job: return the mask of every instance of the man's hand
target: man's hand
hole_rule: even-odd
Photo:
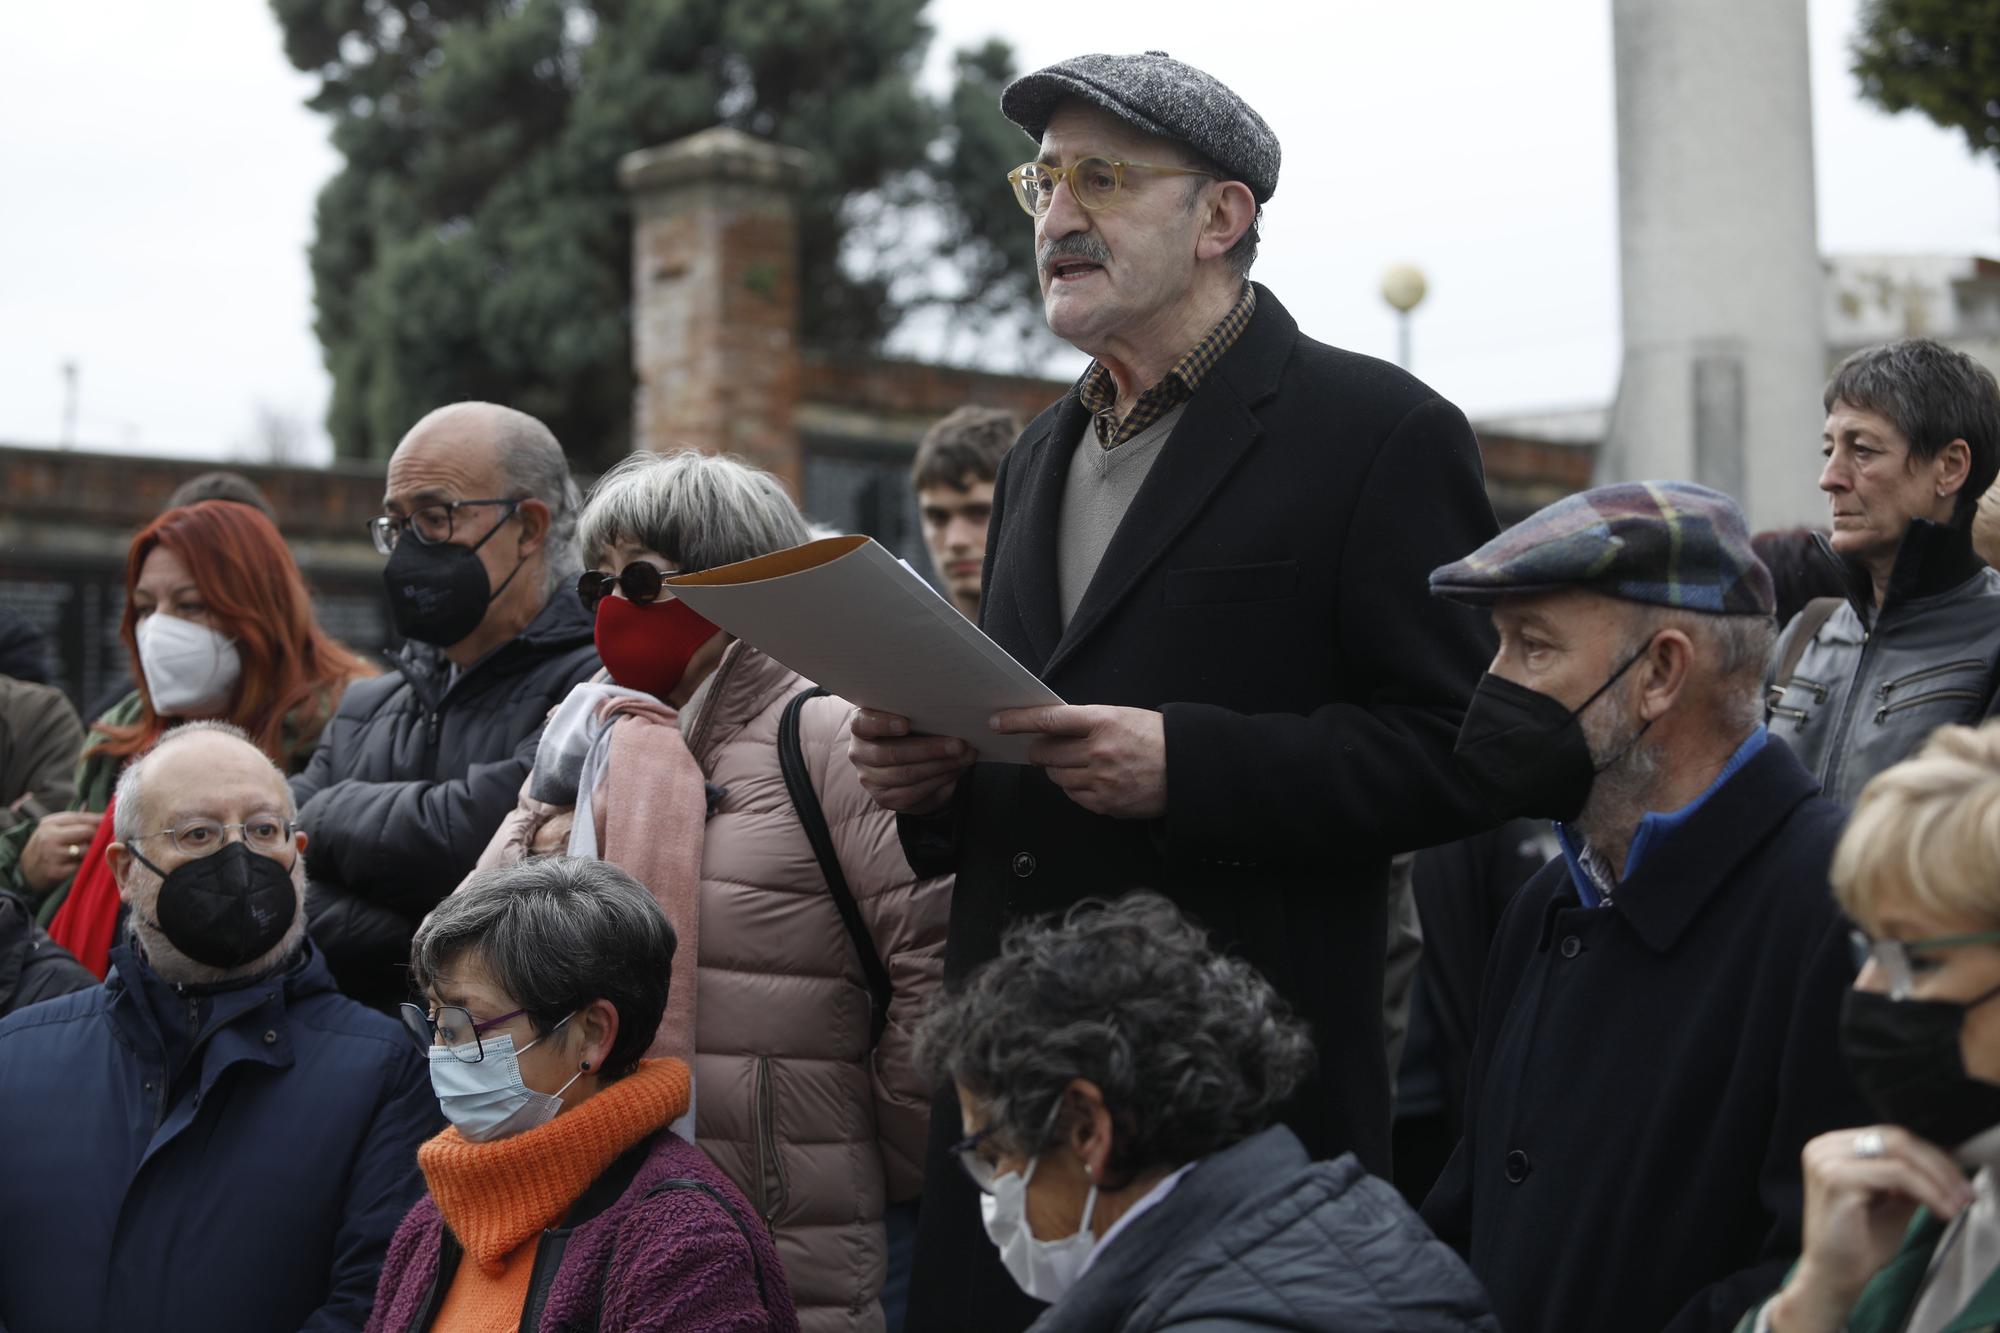
[[[854,718],[848,753],[865,790],[883,808],[902,814],[922,815],[936,813],[949,805],[962,772],[975,761],[973,748],[955,737],[911,736],[909,719],[896,714],[863,709]]]
[[[76,871],[102,820],[101,813],[79,811],[60,811],[44,817],[28,837],[19,859],[20,874],[27,886],[37,894],[45,894],[71,877]]]
[[[1128,707],[1051,705],[1002,711],[991,719],[992,730],[1000,734],[1036,734],[1041,737],[1030,744],[1029,757],[1075,802],[1094,813],[1125,819],[1155,819],[1165,815],[1167,802],[1164,720],[1159,712]]]

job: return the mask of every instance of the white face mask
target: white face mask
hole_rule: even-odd
[[[1094,1183],[1090,1187],[1078,1232],[1054,1241],[1039,1240],[1032,1234],[1026,1218],[1026,1191],[1039,1159],[1031,1160],[1025,1174],[1009,1172],[994,1179],[991,1194],[981,1194],[980,1204],[987,1234],[999,1250],[1002,1264],[1025,1294],[1042,1301],[1055,1303],[1073,1287],[1098,1241],[1089,1228],[1098,1191]]]
[[[241,673],[241,659],[231,640],[210,628],[157,611],[140,621],[135,634],[142,673],[156,714],[174,716],[223,708]]]
[[[483,1059],[469,1063],[458,1058],[449,1047],[433,1046],[429,1053],[432,1085],[443,1112],[467,1140],[481,1143],[508,1137],[547,1123],[562,1110],[561,1095],[582,1075],[582,1068],[555,1094],[541,1093],[527,1087],[519,1071],[518,1055],[538,1044],[542,1037],[515,1051],[511,1033],[482,1041]]]

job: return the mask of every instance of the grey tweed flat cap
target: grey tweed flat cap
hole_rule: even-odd
[[[1002,113],[1039,142],[1058,103],[1067,96],[1086,100],[1144,131],[1190,145],[1248,187],[1260,205],[1275,193],[1281,159],[1279,140],[1258,113],[1219,80],[1158,50],[1136,55],[1086,54],[1016,78],[1001,94]]]

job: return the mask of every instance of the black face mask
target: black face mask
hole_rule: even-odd
[[[1651,723],[1644,724],[1618,755],[1601,767],[1595,765],[1579,717],[1649,651],[1650,641],[1615,671],[1582,705],[1571,711],[1552,697],[1487,672],[1469,702],[1454,750],[1454,757],[1491,812],[1503,820],[1518,817],[1571,821],[1582,811],[1596,776],[1623,757]]]
[[[162,879],[156,905],[157,927],[174,948],[192,960],[218,968],[237,968],[264,955],[285,936],[297,913],[297,892],[289,868],[234,841],[216,852],[163,872],[134,849],[131,855]]]
[[[1998,988],[1967,1003],[1914,999],[1896,1000],[1875,992],[1849,990],[1842,1007],[1840,1039],[1843,1056],[1859,1090],[1881,1117],[1949,1151],[2000,1123],[2000,1086],[1970,1076],[1963,1067],[1961,1032],[1966,1014],[1973,1007],[2000,994]]]
[[[472,547],[446,542],[429,546],[407,533],[397,543],[382,573],[397,633],[444,649],[463,641],[477,629],[493,599],[502,593],[522,567],[519,561],[497,590],[491,587],[485,567],[476,554],[512,516],[503,517]]]

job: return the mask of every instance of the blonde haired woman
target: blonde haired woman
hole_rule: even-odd
[[[1806,1197],[1803,1255],[1786,1285],[1745,1328],[1876,1333],[1990,1330],[2000,1321],[2000,1037],[2000,816],[2000,720],[1981,727],[1942,727],[1914,757],[1881,772],[1864,787],[1835,854],[1831,875],[1841,906],[1857,924],[1857,949],[1866,959],[1842,1014],[1841,1041],[1853,1074],[1883,1123],[1819,1136],[1803,1150]]]

